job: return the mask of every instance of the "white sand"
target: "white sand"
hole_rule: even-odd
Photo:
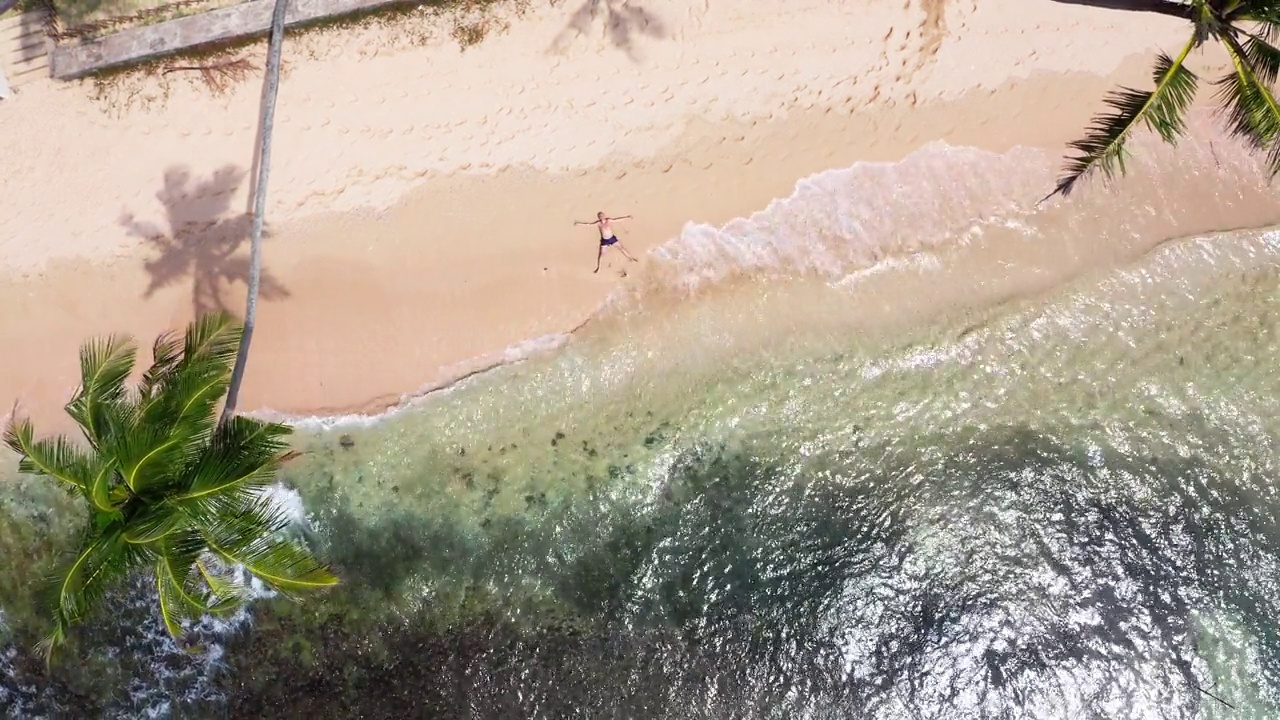
[[[657,246],[690,220],[720,222],[758,209],[806,174],[863,159],[895,159],[933,139],[1002,150],[1016,143],[1058,148],[1081,129],[1114,78],[1142,84],[1155,48],[1172,48],[1188,30],[1175,19],[1032,0],[792,0],[655,0],[645,1],[541,4],[465,53],[448,37],[449,19],[330,32],[287,41],[269,193],[267,266],[278,287],[264,304],[243,406],[303,412],[375,407],[520,340],[569,329],[584,319],[620,280],[616,262],[594,276],[591,230],[571,227],[599,209],[638,216],[622,231],[633,252]],[[0,106],[0,152],[8,169],[0,186],[0,257],[8,277],[0,287],[1,399],[17,398],[39,418],[53,418],[75,383],[75,348],[87,336],[125,330],[145,339],[192,316],[193,304],[242,304],[243,238],[261,85],[255,76],[221,98],[173,74],[167,80],[124,78],[97,99],[92,83],[29,82]],[[434,36],[424,45],[410,39],[428,31]]]

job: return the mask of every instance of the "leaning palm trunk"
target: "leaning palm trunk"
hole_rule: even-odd
[[[269,44],[261,119],[261,139],[258,154],[258,172],[255,184],[250,251],[251,255],[243,336],[238,351],[222,417],[222,423],[234,416],[255,325],[261,275],[261,246],[270,160],[274,113],[278,90],[284,29],[288,0],[276,0]]]

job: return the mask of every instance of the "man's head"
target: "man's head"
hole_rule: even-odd
[[[605,214],[602,212],[598,212],[597,215],[598,220],[599,220],[603,221],[605,218]]]

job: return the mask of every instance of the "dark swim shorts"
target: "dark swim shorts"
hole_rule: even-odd
[[[607,239],[603,238],[599,241],[602,246],[609,246],[614,244],[618,242],[618,238],[616,235]]]

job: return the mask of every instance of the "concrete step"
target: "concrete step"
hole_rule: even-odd
[[[0,19],[0,66],[11,88],[20,87],[23,83],[49,76],[49,52],[51,43],[44,32],[43,14],[35,12],[22,14],[12,13]]]

